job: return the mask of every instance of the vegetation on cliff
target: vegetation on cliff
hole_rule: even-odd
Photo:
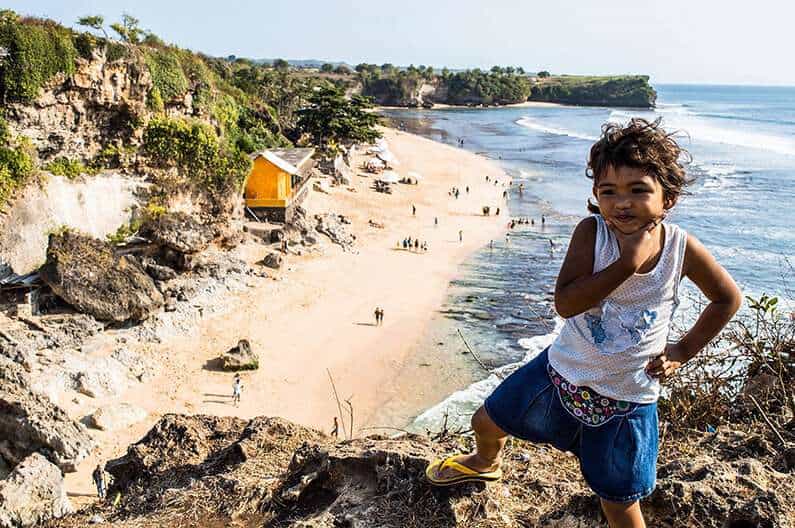
[[[637,75],[633,76],[555,76],[539,77],[538,82],[533,85],[529,100],[536,101],[583,105],[646,107],[654,106],[656,99],[656,91],[650,86],[648,76]]]
[[[546,71],[539,72],[536,76],[528,76],[522,68],[495,66],[488,71],[477,69],[455,72],[444,69],[436,74],[432,68],[423,66],[398,69],[391,65],[359,64],[356,69],[363,94],[374,98],[378,104],[390,106],[417,106],[430,103],[439,103],[457,105],[499,105],[519,103],[529,100],[579,105],[603,105],[649,107],[654,105],[656,93],[649,83],[648,76],[621,76],[603,77],[581,76],[552,76]]]
[[[125,14],[121,23],[110,25],[119,40],[109,39],[102,16],[86,16],[76,22],[90,31],[73,31],[52,21],[25,17],[7,10],[0,11],[0,100],[20,107],[29,106],[39,97],[53,98],[55,91],[73,90],[75,76],[87,76],[91,64],[121,72],[144,89],[133,88],[120,104],[100,109],[87,105],[85,112],[115,112],[115,116],[98,118],[101,147],[58,153],[59,142],[28,145],[25,138],[4,127],[0,147],[0,204],[36,170],[36,149],[47,163],[43,168],[71,178],[81,173],[91,173],[106,167],[123,168],[134,161],[137,169],[163,169],[203,188],[217,190],[241,184],[250,164],[246,155],[265,148],[284,147],[318,138],[322,142],[371,137],[376,116],[366,113],[367,103],[359,98],[343,108],[325,105],[339,102],[333,98],[310,101],[315,94],[336,90],[339,83],[325,77],[296,75],[287,68],[262,66],[250,61],[213,58],[174,46],[141,29],[136,18]],[[329,134],[318,134],[316,113],[331,119]],[[76,131],[69,129],[63,135],[80,135],[88,116]],[[104,82],[101,74],[91,82]],[[147,77],[137,76],[140,71],[149,72]],[[299,109],[305,110],[299,123]],[[77,92],[69,97],[84,97]]]

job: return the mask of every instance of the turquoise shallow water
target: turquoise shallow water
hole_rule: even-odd
[[[791,301],[795,295],[795,221],[795,88],[676,85],[658,85],[658,108],[647,110],[601,107],[555,107],[384,111],[393,124],[432,139],[454,145],[463,137],[465,148],[499,161],[513,177],[509,206],[512,216],[535,218],[536,225],[517,225],[509,234],[509,242],[496,240],[494,250],[484,249],[466,263],[461,277],[451,285],[447,316],[457,319],[484,359],[509,369],[536,354],[551,338],[550,334],[558,323],[551,308],[551,292],[573,225],[586,214],[585,205],[591,186],[584,174],[588,149],[605,121],[625,121],[634,116],[651,119],[662,117],[665,128],[680,131],[679,141],[694,157],[688,171],[698,180],[669,217],[701,240],[734,277],[747,295],[774,294]],[[453,416],[469,414],[497,381],[493,376],[460,392],[418,418],[417,426],[431,426],[446,409]],[[524,192],[518,193],[519,183],[524,183]],[[542,213],[547,222],[539,224]]]

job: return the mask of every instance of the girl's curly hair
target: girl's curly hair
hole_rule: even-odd
[[[602,126],[601,137],[591,146],[586,175],[596,184],[601,176],[605,174],[609,167],[629,167],[643,170],[646,174],[653,175],[662,185],[665,199],[674,205],[686,186],[691,184],[695,180],[686,174],[685,165],[692,161],[690,154],[678,145],[674,137],[676,133],[667,133],[660,125],[661,117],[651,122],[641,118],[632,118],[626,126],[614,123],[607,123]],[[588,211],[599,214],[599,206],[588,200]]]

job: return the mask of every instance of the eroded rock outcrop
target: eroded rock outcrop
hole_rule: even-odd
[[[197,253],[206,249],[214,237],[215,232],[212,227],[201,223],[194,217],[182,212],[170,212],[158,216],[145,223],[140,230],[141,235],[160,245],[181,253],[190,254]]]
[[[142,321],[163,305],[163,296],[157,289],[153,281],[133,258],[125,255],[117,256],[110,244],[75,232],[68,231],[50,236],[46,264],[40,269],[41,277],[57,296],[81,312],[89,314],[99,320],[121,323],[128,321]]]
[[[61,517],[74,511],[66,495],[62,473],[58,468],[38,453],[33,453],[18,464],[5,480],[0,480],[0,528],[17,528],[33,526],[51,519]]]
[[[597,499],[581,478],[576,458],[553,449],[512,440],[504,451],[504,479],[491,485],[470,484],[438,489],[427,484],[423,473],[428,463],[442,454],[472,449],[472,437],[454,435],[435,440],[414,434],[395,439],[377,436],[338,442],[318,432],[275,418],[256,418],[247,422],[237,418],[167,415],[123,457],[107,464],[122,494],[118,508],[91,509],[53,524],[64,527],[78,526],[95,513],[122,526],[166,526],[175,515],[190,515],[218,525],[333,528],[340,527],[506,528],[520,526],[598,528],[605,526]],[[726,528],[755,527],[793,528],[795,480],[791,474],[775,470],[776,458],[753,450],[760,442],[739,438],[735,432],[719,429],[717,433],[697,435],[682,444],[684,452],[667,445],[661,456],[657,491],[642,503],[649,526]]]
[[[30,391],[31,383],[23,369],[19,364],[0,356],[0,455],[13,466],[19,463],[31,453],[39,452],[65,472],[75,471],[76,465],[87,456],[93,447],[93,442],[82,425],[70,419],[62,409],[54,404],[46,396]]]

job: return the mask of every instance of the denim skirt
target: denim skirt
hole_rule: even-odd
[[[570,452],[578,457],[582,474],[589,487],[600,497],[610,502],[629,503],[647,496],[654,490],[656,479],[656,465],[658,450],[658,420],[656,403],[644,404],[618,401],[603,397],[588,388],[571,385],[549,366],[547,349],[541,354],[506,378],[485,401],[484,408],[493,422],[508,434],[531,442],[549,444],[560,450]]]

